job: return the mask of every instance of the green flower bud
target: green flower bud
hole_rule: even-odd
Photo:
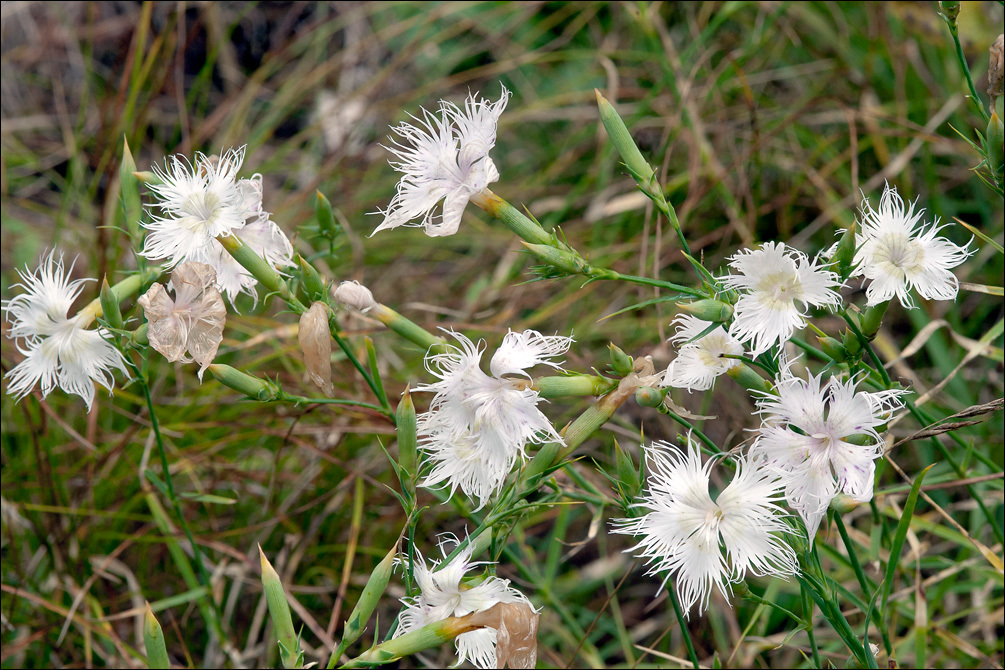
[[[838,514],[842,515],[853,510],[862,504],[846,494],[838,494],[830,501],[830,508]]]
[[[263,587],[271,619],[277,634],[281,660],[285,668],[299,668],[303,666],[303,655],[300,649],[299,640],[294,628],[286,595],[279,576],[267,558],[259,545]]]
[[[366,624],[380,602],[388,584],[393,571],[394,561],[398,551],[396,544],[373,570],[365,586],[355,607],[346,621],[342,639],[336,652],[336,659],[350,645],[358,639],[365,629]]]
[[[659,186],[656,181],[653,169],[645,159],[632,137],[626,125],[614,107],[599,91],[595,89],[601,120],[612,142],[632,176],[645,193],[659,193]]]
[[[834,338],[827,336],[818,336],[820,346],[824,353],[837,362],[842,362],[847,358],[847,354],[841,342]]]
[[[144,645],[146,650],[148,667],[152,669],[170,669],[170,662],[166,648],[164,633],[148,602],[145,607],[143,630]]]
[[[704,299],[688,303],[681,303],[678,305],[679,309],[692,315],[702,320],[717,323],[723,323],[728,321],[732,318],[734,310],[732,305],[717,300],[709,299]]]
[[[609,347],[611,362],[611,368],[617,374],[623,376],[630,374],[634,369],[634,362],[632,357],[628,355],[620,348],[614,344],[610,342]]]
[[[640,406],[654,408],[661,406],[663,402],[664,397],[660,390],[652,387],[641,387],[636,390],[635,395],[636,401]]]
[[[547,264],[569,275],[589,275],[593,268],[576,252],[540,244],[530,244],[524,240],[523,245],[536,256]]]
[[[861,317],[861,328],[864,335],[871,340],[877,333],[882,323],[883,319],[890,301],[887,301],[867,308],[863,313]]]
[[[860,353],[862,349],[861,343],[856,334],[849,329],[846,329],[843,336],[843,347],[848,355],[854,355]]]
[[[302,257],[297,254],[297,260],[302,274],[303,288],[307,295],[309,302],[324,301],[327,295],[327,288],[323,279],[316,269]]]
[[[758,396],[771,391],[770,383],[762,377],[754,370],[742,362],[738,362],[735,366],[731,367],[726,373],[749,391],[753,392]]]
[[[396,411],[397,438],[399,453],[399,464],[402,471],[403,482],[413,495],[415,491],[415,480],[418,474],[417,457],[417,423],[415,407],[411,398],[409,388],[406,387]]]
[[[615,464],[618,481],[621,485],[621,491],[626,501],[630,500],[634,501],[642,487],[642,480],[640,470],[642,465],[636,466],[630,454],[625,450],[621,448],[617,440],[615,440]]]
[[[961,4],[958,0],[946,0],[939,3],[940,12],[951,22],[955,23],[960,12]]]
[[[262,380],[224,364],[212,364],[207,367],[215,378],[223,384],[256,400],[265,401],[276,400],[280,394],[279,388],[271,382]]]
[[[857,225],[854,221],[841,237],[833,259],[837,265],[839,275],[843,280],[848,278],[852,272],[856,247],[856,231]]]
[[[118,300],[112,290],[106,278],[103,278],[100,293],[100,302],[104,319],[109,326],[116,329],[120,329],[124,326]]]
[[[542,398],[549,399],[566,397],[598,396],[610,390],[612,382],[600,376],[588,375],[564,375],[560,376],[546,376],[535,379],[531,386]]]
[[[338,226],[335,220],[332,207],[328,199],[319,191],[316,192],[315,213],[321,235],[330,240],[334,238],[338,231]]]

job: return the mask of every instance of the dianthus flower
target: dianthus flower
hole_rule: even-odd
[[[701,337],[696,337],[714,324],[688,314],[682,314],[673,322],[677,325],[676,334],[669,340],[679,345],[678,355],[667,368],[662,385],[693,390],[708,390],[713,386],[715,378],[739,364],[739,360],[727,356],[741,356],[744,352],[742,345],[720,325]]]
[[[426,358],[426,369],[441,381],[417,387],[414,391],[435,392],[429,410],[417,416],[420,445],[434,466],[423,486],[450,485],[451,495],[457,487],[470,497],[478,499],[479,509],[503,483],[518,458],[524,459],[526,444],[562,440],[550,422],[537,407],[541,397],[524,382],[508,379],[504,375],[527,375],[526,370],[540,363],[561,369],[552,359],[568,350],[573,339],[559,336],[545,336],[533,330],[508,333],[490,363],[491,376],[481,370],[482,342],[477,345],[460,333],[450,332],[460,345]]]
[[[724,286],[740,291],[729,333],[742,343],[750,342],[753,357],[763,353],[773,345],[787,341],[797,329],[804,328],[808,306],[840,305],[841,298],[836,290],[840,285],[838,276],[833,272],[821,268],[804,254],[781,243],[767,242],[758,250],[744,249],[730,258],[729,266],[739,273],[720,278]]]
[[[486,564],[472,561],[473,545],[470,544],[441,569],[439,560],[431,559],[428,566],[420,553],[415,551],[414,578],[420,589],[419,596],[400,600],[406,606],[399,616],[399,624],[394,636],[397,637],[437,621],[487,610],[498,603],[522,603],[530,607],[530,603],[526,596],[510,586],[509,580],[490,575],[477,582],[463,583],[464,575],[474,567]],[[467,660],[477,667],[487,669],[496,667],[497,629],[486,627],[456,636],[454,640],[458,655],[457,666]],[[440,542],[441,553],[446,557],[458,542],[456,538],[448,537]]]
[[[291,266],[293,250],[289,240],[263,207],[263,190],[260,174],[248,179],[237,178],[246,153],[244,147],[229,150],[221,158],[209,157],[197,152],[194,166],[184,157],[176,155],[168,158],[164,170],[155,165],[153,169],[161,183],[148,186],[157,198],[161,214],[142,224],[148,231],[141,254],[148,259],[166,259],[169,268],[185,262],[206,263],[215,269],[220,289],[232,303],[242,291],[257,299],[256,279],[234,259],[218,241],[216,237],[234,235],[277,268]]]
[[[640,518],[615,520],[614,532],[636,536],[640,542],[629,550],[648,560],[650,575],[665,573],[661,590],[672,577],[676,580],[676,592],[685,612],[698,603],[699,614],[706,610],[713,587],[728,598],[731,584],[742,581],[747,574],[789,576],[797,572],[796,555],[781,536],[790,529],[784,521],[786,515],[778,504],[782,497],[777,475],[749,458],[738,458],[734,479],[713,500],[709,493],[709,476],[714,460],[709,460],[703,466],[700,452],[689,436],[686,454],[666,442],[655,442],[644,450],[649,473],[645,494],[636,506],[648,511]]]
[[[868,305],[877,305],[897,297],[904,307],[914,307],[909,291],[913,288],[926,300],[955,300],[960,284],[951,269],[960,265],[969,255],[968,245],[961,248],[937,233],[941,230],[937,220],[930,225],[922,221],[925,209],[915,213],[915,203],[905,203],[896,190],[887,184],[881,197],[878,210],[873,210],[867,199],[862,202],[860,225],[856,233],[855,275],[861,275],[870,281],[866,293]]]
[[[114,385],[113,368],[126,372],[122,355],[105,337],[107,333],[102,329],[86,329],[93,317],[87,313],[69,318],[70,309],[82,290],[84,283],[94,279],[70,280],[61,259],[56,260],[53,250],[34,272],[18,270],[22,283],[18,284],[25,292],[4,303],[3,308],[11,325],[9,337],[15,339],[17,348],[26,357],[7,373],[8,392],[19,400],[39,383],[44,398],[57,386],[67,393],[81,396],[90,410],[95,393],[94,382],[111,391]]]
[[[403,141],[392,138],[388,150],[400,160],[390,162],[392,167],[403,174],[397,186],[397,192],[386,209],[380,212],[385,217],[373,233],[405,225],[421,225],[429,237],[448,236],[457,232],[462,214],[469,200],[499,179],[499,172],[488,154],[495,144],[497,123],[509,99],[509,91],[503,86],[500,99],[493,103],[469,94],[462,110],[453,103],[441,101],[438,116],[422,108],[422,118],[413,117],[418,124],[403,123],[392,129]],[[434,212],[442,200],[442,214]]]
[[[841,492],[860,502],[868,502],[873,496],[875,460],[884,454],[884,442],[878,430],[902,404],[899,398],[903,391],[858,392],[855,378],[844,382],[833,376],[825,385],[822,380],[823,373],[803,379],[791,373],[788,365],[784,365],[782,374],[775,384],[776,395],[768,395],[757,401],[763,424],[750,453],[763,458],[766,464],[781,475],[787,502],[803,519],[811,542],[832,499]]]

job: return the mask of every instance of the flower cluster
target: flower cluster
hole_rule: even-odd
[[[521,380],[508,379],[505,375],[527,375],[526,369],[542,364],[560,369],[560,364],[551,360],[567,351],[572,342],[571,337],[545,336],[533,330],[508,333],[490,361],[491,376],[481,370],[482,343],[476,345],[461,333],[450,332],[460,346],[449,346],[448,351],[427,356],[426,368],[441,381],[417,387],[414,391],[435,393],[428,411],[418,416],[419,446],[426,451],[433,468],[423,485],[429,487],[449,485],[452,493],[457,488],[478,501],[479,509],[499,489],[517,460],[525,458],[526,444],[562,440],[551,423],[537,407],[541,400],[540,395]]]
[[[526,596],[510,586],[510,581],[489,575],[480,581],[464,581],[465,576],[472,568],[488,564],[472,561],[473,545],[469,544],[448,563],[441,566],[439,560],[431,559],[428,566],[422,555],[417,550],[413,567],[415,580],[420,589],[418,597],[401,599],[405,607],[399,616],[395,637],[418,629],[428,624],[451,617],[485,611],[499,603],[522,603],[530,608],[530,603]],[[479,668],[496,668],[497,629],[486,627],[459,635],[455,639],[459,665],[467,660]],[[445,558],[458,543],[456,538],[447,536],[440,543],[440,550]]]
[[[400,160],[391,162],[392,167],[403,174],[397,186],[397,193],[383,213],[383,220],[373,233],[410,224],[416,219],[430,237],[453,235],[457,232],[463,211],[471,198],[481,193],[501,176],[488,153],[495,146],[497,122],[509,99],[509,91],[503,86],[500,98],[495,103],[469,95],[462,109],[450,102],[441,101],[438,115],[422,109],[422,118],[413,117],[418,125],[403,123],[393,129],[402,141],[390,137],[392,145],[386,148]],[[442,214],[434,212],[442,200]]]
[[[237,179],[245,156],[245,148],[227,150],[221,157],[209,157],[197,152],[194,164],[178,154],[167,159],[165,167],[153,166],[158,182],[148,186],[158,200],[161,213],[142,225],[148,230],[141,255],[149,259],[167,259],[167,267],[186,262],[208,263],[216,271],[219,288],[232,303],[242,291],[257,299],[256,279],[227,252],[217,237],[235,235],[277,269],[292,266],[293,249],[287,237],[263,207],[263,192],[261,174],[248,179]]]
[[[87,329],[94,315],[82,313],[74,317],[68,316],[85,283],[94,279],[69,280],[70,270],[64,270],[62,256],[57,261],[54,249],[41,263],[35,272],[19,271],[22,283],[18,284],[25,292],[2,304],[11,325],[9,335],[25,358],[7,373],[8,392],[19,400],[40,383],[43,399],[57,386],[67,393],[81,396],[90,410],[94,398],[96,382],[110,391],[114,387],[113,370],[126,371],[121,353],[106,338],[108,334],[104,329]]]

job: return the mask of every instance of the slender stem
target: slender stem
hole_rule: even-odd
[[[372,410],[393,418],[393,413],[389,413],[389,409],[370,403],[348,399],[332,398],[317,398],[285,393],[285,391],[281,400],[289,401],[301,404],[324,404],[348,406],[354,406]]]
[[[683,612],[674,588],[668,586],[667,590],[669,599],[672,604],[676,618],[680,627],[683,640],[687,649],[689,658],[691,661],[695,670],[699,670],[699,663],[693,643],[691,638],[686,619]]]
[[[841,315],[844,319],[872,361],[875,367],[887,389],[893,388],[892,381],[883,363],[874,350],[868,337],[866,337],[858,325],[845,310],[841,310]]]
[[[638,276],[624,274],[611,270],[601,270],[604,276],[599,276],[596,278],[627,281],[633,283],[672,290],[699,298],[708,298],[709,296],[698,290],[674,283],[661,280]]]
[[[956,57],[964,74],[970,91],[972,103],[985,123],[989,121],[990,116],[984,108],[980,98],[976,90],[968,64],[958,34],[958,25],[955,19],[951,20],[943,15],[945,21],[953,39],[955,48]]]
[[[338,325],[333,316],[329,320],[329,329],[334,340],[350,362],[361,375],[368,386],[377,398],[380,399],[381,395],[379,388],[366,368],[354,354],[349,346],[348,342],[339,335],[338,330]]]
[[[863,597],[867,598],[872,588],[869,584],[857,556],[855,548],[848,534],[842,518],[840,514],[835,514],[834,519],[840,535],[848,553],[849,561],[858,580],[863,593]],[[888,632],[882,623],[882,613],[873,608],[873,617],[882,637],[887,654],[891,655],[893,651]]]
[[[800,592],[804,617],[803,623],[807,634],[815,668],[823,668],[813,628],[813,609],[814,605],[805,583],[801,581],[800,584],[801,590]]]
[[[678,423],[694,433],[705,446],[709,449],[712,454],[720,454],[724,452],[707,436],[700,430],[687,420],[682,417],[665,406],[661,406],[659,409],[660,412],[669,416]]]

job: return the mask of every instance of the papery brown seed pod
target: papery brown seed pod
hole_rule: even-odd
[[[482,625],[497,630],[496,647],[496,668],[508,667],[516,669],[535,668],[537,653],[537,641],[536,637],[539,619],[539,615],[528,603],[517,602],[513,603],[498,603],[487,610],[467,616],[468,622]]]
[[[315,384],[329,397],[334,397],[334,388],[331,378],[331,336],[328,324],[328,308],[325,303],[319,301],[312,304],[310,308],[301,316],[299,324],[298,340],[304,355],[306,369],[311,381]]]
[[[987,92],[992,99],[992,108],[996,97],[1003,95],[1003,86],[1005,86],[1005,69],[1005,34],[1000,34],[997,39],[991,46],[989,50],[989,58],[988,85]]]

